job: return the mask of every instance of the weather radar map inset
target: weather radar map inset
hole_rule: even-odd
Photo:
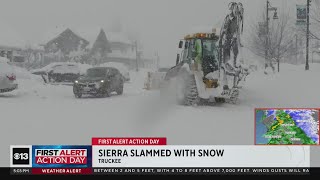
[[[319,145],[319,109],[256,109],[255,116],[255,134],[256,138],[255,140],[255,144],[260,145]]]

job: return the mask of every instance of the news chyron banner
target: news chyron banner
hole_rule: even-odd
[[[159,175],[163,174],[167,175],[215,175],[234,174],[238,175],[253,174],[293,174],[306,175],[310,174],[310,146],[287,146],[225,145],[167,145],[167,139],[160,137],[143,137],[139,138],[135,137],[94,137],[92,141],[91,145],[40,145],[10,146],[10,160],[11,174],[15,175],[24,174],[51,174],[76,175],[81,174],[86,175],[90,174],[97,175]]]
[[[252,175],[257,174],[289,174],[310,175],[310,146],[265,146],[243,145],[166,145],[164,139],[140,139],[137,141],[131,141],[131,138],[92,138],[92,158],[93,174],[114,174],[118,175],[122,174],[129,175],[135,174],[140,175],[148,174],[155,175],[159,174],[180,175],[226,175],[230,174],[239,175],[248,174]]]

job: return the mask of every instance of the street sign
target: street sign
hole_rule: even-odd
[[[307,17],[307,6],[305,5],[296,5],[296,14],[297,16],[296,25],[301,26],[306,25]]]

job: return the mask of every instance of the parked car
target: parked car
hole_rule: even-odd
[[[128,81],[130,81],[130,75],[128,67],[126,67],[123,63],[115,62],[106,62],[108,63],[104,63],[99,66],[102,67],[111,67],[115,68],[119,70],[123,77],[125,82]]]
[[[9,61],[5,58],[1,57],[0,60],[0,93],[9,92],[14,90],[18,88],[18,84],[16,82],[16,75],[15,75],[13,66],[9,64]]]
[[[57,65],[52,68],[53,69],[48,72],[48,78],[50,82],[73,82],[80,77],[80,70],[78,66],[74,64],[60,64],[62,65]]]
[[[59,62],[57,63],[52,63],[40,69],[36,69],[31,71],[31,73],[37,75],[41,75],[45,81],[56,83],[62,83],[60,82],[67,83],[72,83],[81,76],[81,69],[77,63]]]
[[[77,80],[74,83],[73,88],[73,92],[76,97],[81,99],[82,95],[88,94],[86,95],[92,95],[102,97],[106,97],[110,96],[112,92],[116,92],[120,96],[123,92],[123,85],[124,83],[123,78],[121,74],[118,69],[111,67],[96,67],[92,68],[89,68],[84,76],[82,76]]]

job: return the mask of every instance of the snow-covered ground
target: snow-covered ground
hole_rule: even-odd
[[[0,158],[0,166],[7,166],[9,162],[9,145],[20,144],[91,144],[91,137],[134,136],[154,136],[167,137],[168,144],[176,144],[197,145],[201,144],[224,145],[250,145],[254,143],[254,108],[259,107],[320,107],[320,86],[317,80],[320,75],[320,64],[310,64],[310,71],[305,71],[303,66],[297,66],[282,64],[280,73],[267,76],[261,71],[250,74],[241,92],[240,105],[225,104],[212,107],[213,106],[186,107],[168,103],[161,98],[159,91],[147,91],[143,89],[146,73],[146,69],[139,72],[131,72],[131,82],[125,84],[124,94],[120,96],[115,95],[109,98],[94,98],[90,97],[79,99],[74,98],[71,86],[44,84],[38,76],[32,75],[23,69],[17,68],[17,77],[20,89],[9,93],[0,94],[0,117],[1,121],[0,132],[1,141]]]

